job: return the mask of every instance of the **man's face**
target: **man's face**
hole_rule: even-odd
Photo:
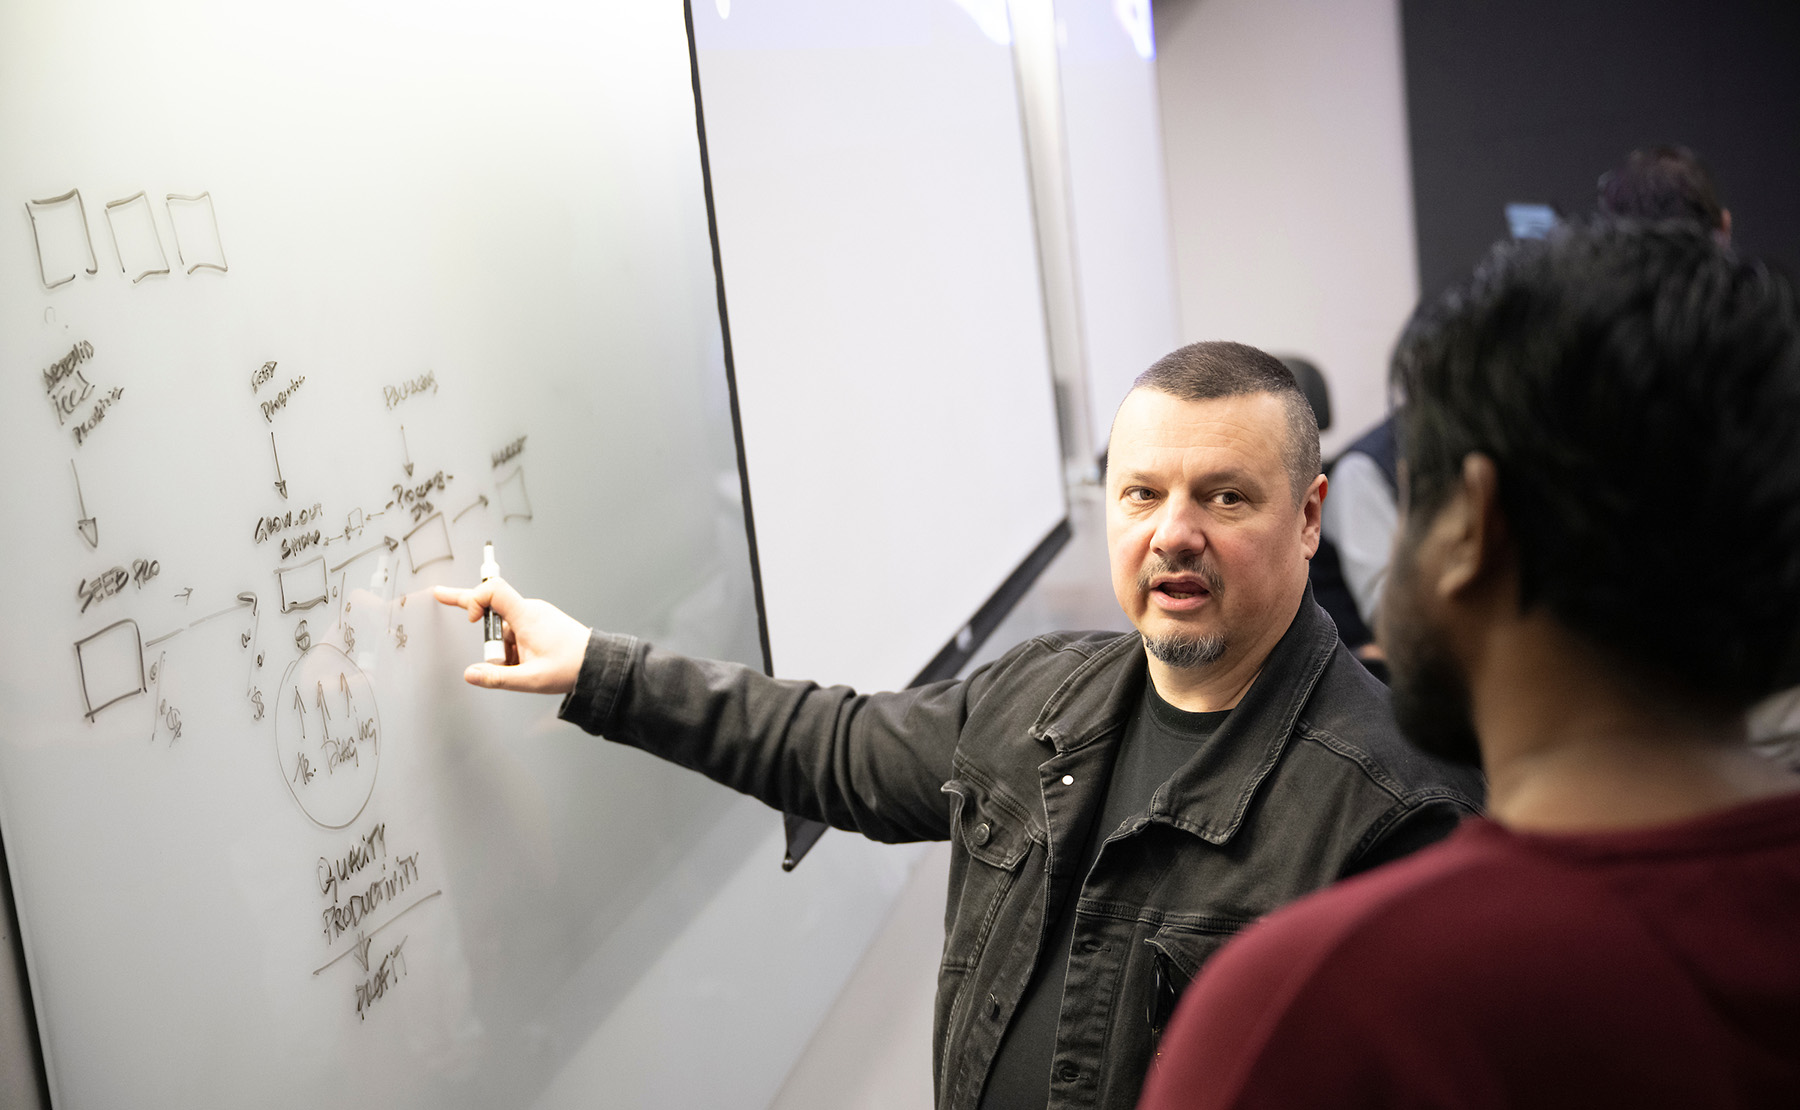
[[[1159,660],[1180,668],[1263,658],[1288,627],[1304,591],[1308,560],[1317,547],[1323,480],[1317,478],[1297,505],[1285,461],[1288,427],[1283,403],[1273,394],[1261,393],[1193,402],[1143,388],[1129,394],[1115,420],[1108,454],[1106,519],[1113,583],[1117,600]]]
[[[1481,755],[1474,725],[1468,681],[1456,659],[1442,617],[1436,614],[1429,585],[1431,568],[1422,565],[1420,550],[1428,528],[1411,524],[1404,510],[1397,531],[1377,623],[1378,636],[1390,669],[1393,714],[1407,740],[1429,754],[1461,764],[1481,766]]]

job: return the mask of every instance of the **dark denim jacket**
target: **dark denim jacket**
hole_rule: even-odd
[[[1148,672],[1137,634],[1056,634],[1025,643],[963,681],[873,695],[766,677],[738,665],[696,661],[651,649],[633,638],[596,633],[562,716],[583,728],[662,756],[775,806],[883,841],[952,840],[953,850],[934,1034],[937,1104],[944,1109],[976,1107],[998,1044],[1030,978],[1066,883],[1083,881],[1052,1068],[1051,1107],[1133,1107],[1175,994],[1226,939],[1253,919],[1311,890],[1437,839],[1480,803],[1479,775],[1433,761],[1406,746],[1394,728],[1384,689],[1339,644],[1335,630],[1309,594],[1255,683],[1209,744],[1157,791],[1147,812],[1111,831],[1090,874],[1077,876],[1089,816],[1103,806],[1110,766]]]

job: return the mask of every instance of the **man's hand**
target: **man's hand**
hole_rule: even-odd
[[[506,665],[479,663],[466,668],[464,679],[473,685],[514,691],[561,694],[573,690],[587,647],[591,630],[546,601],[524,598],[501,578],[495,577],[470,590],[441,586],[432,590],[437,601],[466,609],[471,622],[480,621],[489,607],[505,621]]]

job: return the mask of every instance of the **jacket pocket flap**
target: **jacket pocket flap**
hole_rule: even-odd
[[[1161,958],[1190,981],[1203,964],[1242,927],[1242,923],[1222,921],[1215,927],[1209,926],[1163,925],[1145,943]]]
[[[1031,839],[1024,822],[997,803],[985,788],[966,780],[951,780],[941,788],[953,798],[952,828],[954,836],[970,856],[992,866],[1008,870],[1017,869],[1030,849]]]

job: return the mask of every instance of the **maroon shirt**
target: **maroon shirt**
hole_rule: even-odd
[[[1627,832],[1558,836],[1515,833],[1486,820],[1472,820],[1434,848],[1301,900],[1248,929],[1205,968],[1182,1002],[1148,1080],[1140,1110],[1209,1108],[1800,1107],[1800,795],[1786,795],[1671,825]]]

